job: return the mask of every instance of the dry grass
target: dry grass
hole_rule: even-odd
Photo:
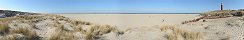
[[[235,12],[236,11],[224,10],[222,11],[218,10],[217,11],[213,11],[207,12],[202,13],[201,15],[205,15],[214,16],[227,16],[231,15],[231,12]]]
[[[39,36],[37,36],[35,31],[26,29],[27,28],[17,28],[19,29],[10,30],[7,32],[5,33],[8,33],[2,36],[4,37],[0,38],[2,40],[39,40]]]
[[[8,30],[9,29],[8,24],[2,23],[0,23],[0,33],[1,33],[5,34]]]
[[[177,35],[173,34],[168,34],[167,37],[168,40],[178,40],[178,39]]]
[[[30,40],[34,40],[39,39],[35,31],[34,30],[30,30],[26,28],[20,28],[12,30],[11,31],[10,29],[9,34],[20,34],[24,35],[26,39]]]
[[[66,25],[64,24],[59,23],[57,20],[54,20],[55,25],[54,23],[53,28],[55,28],[53,31],[52,29],[53,33],[52,32],[50,36],[43,37],[43,40],[79,40],[74,37],[75,35],[73,33],[78,31],[67,31],[64,27],[63,25]]]
[[[20,16],[16,16],[16,18],[23,18],[21,19],[29,20],[37,18],[37,16],[25,15],[18,15]]]
[[[73,32],[66,31],[61,29],[62,28],[56,28],[55,32],[53,33],[51,34],[53,35],[49,35],[52,37],[45,37],[42,39],[47,40],[78,40],[76,39],[75,39],[73,33],[72,35]]]
[[[0,19],[0,32],[1,32],[5,33],[3,37],[1,38],[0,39],[1,40],[41,40],[39,39],[46,40],[79,40],[74,33],[79,32],[83,35],[84,33],[84,39],[87,40],[93,40],[100,39],[98,38],[104,34],[106,34],[112,32],[118,32],[118,31],[114,26],[108,25],[95,25],[91,23],[87,22],[79,21],[75,21],[71,20],[64,18],[66,19],[61,19],[65,17],[54,16],[56,15],[52,16],[46,18],[46,17],[42,15],[38,16],[40,15],[31,15],[27,16],[19,16],[11,17]],[[34,24],[39,22],[39,20],[36,19],[40,19],[40,21],[44,21],[42,20],[49,19],[53,19],[54,22],[53,27],[56,30],[52,30],[53,33],[49,33],[53,35],[48,36],[44,35],[43,39],[42,37],[41,39],[36,33],[34,29],[34,27],[32,28],[23,28],[19,27],[21,28],[11,29],[9,31],[9,29],[8,25],[5,24],[10,23],[14,20],[19,21],[24,21],[20,23],[27,23],[31,25],[32,26],[34,26],[36,25]],[[75,31],[69,31],[65,30],[63,26],[64,24],[58,22],[61,20],[67,21],[67,22],[72,24],[72,29],[73,27]],[[82,26],[79,25],[87,25],[91,26],[86,30],[84,30],[83,31]],[[47,16],[49,16],[48,14]]]
[[[76,31],[67,31],[62,28],[64,27],[54,27],[56,28],[54,33],[52,33],[53,35],[52,34],[50,39],[50,37],[45,37],[42,39],[49,40],[79,40],[75,37],[73,36],[76,36],[72,33],[79,31],[77,32],[81,32],[81,34],[84,34],[84,40],[94,40],[99,39],[101,35],[112,32],[117,32],[117,28],[116,30],[113,26],[107,25],[91,25],[89,29],[88,27],[88,30],[83,30],[79,28],[76,29],[75,27]]]
[[[9,27],[8,22],[14,19],[10,18],[0,18],[0,34],[4,35],[7,34],[8,30],[9,32]]]
[[[98,37],[104,34],[112,32],[116,32],[118,30],[113,27],[109,25],[92,25],[94,26],[90,26],[92,27],[88,30],[82,33],[86,34],[85,35],[85,40],[94,40],[100,38]]]
[[[10,35],[6,35],[1,38],[0,39],[1,40],[23,40],[24,39],[22,35],[18,34],[8,34]]]
[[[0,22],[8,22],[16,19],[18,18],[14,18],[10,17],[8,18],[0,18]]]
[[[242,10],[218,10],[214,11],[211,11],[202,13],[201,15],[205,16],[203,15],[207,16],[206,15],[210,17],[214,17],[218,18],[225,17],[237,16],[241,16],[244,15],[244,11]]]
[[[77,25],[91,25],[93,24],[89,22],[79,21],[70,21],[72,24]]]
[[[160,29],[165,32],[169,30],[173,30],[172,31],[171,33],[167,34],[166,35],[168,39],[169,40],[179,40],[180,37],[182,37],[186,40],[201,40],[202,36],[203,35],[199,32],[193,32],[185,30],[178,28],[177,28],[174,26],[164,26]]]

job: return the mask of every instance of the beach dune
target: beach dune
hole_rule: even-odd
[[[200,14],[49,14],[31,13],[25,12],[7,11],[7,10],[0,13],[2,17],[0,20],[0,39],[3,40],[10,40],[15,39],[20,40],[24,39],[35,40],[84,40],[243,40],[244,36],[243,30],[244,18],[243,16],[244,14],[243,10],[237,10],[213,11],[207,12]]]

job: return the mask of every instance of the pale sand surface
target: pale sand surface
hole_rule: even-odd
[[[195,33],[193,32],[198,32],[200,33],[199,38],[203,40],[229,40],[227,39],[239,40],[244,38],[243,36],[244,34],[242,30],[243,30],[243,22],[242,22],[244,19],[243,17],[231,17],[227,18],[211,19],[202,19],[207,21],[204,22],[202,21],[193,22],[185,24],[181,24],[181,22],[191,20],[196,19],[200,17],[199,14],[58,14],[72,19],[78,20],[85,21],[93,23],[102,24],[106,24],[113,25],[117,26],[117,29],[124,32],[124,34],[122,35],[117,36],[110,34],[104,35],[107,36],[103,38],[110,40],[167,40],[168,37],[165,37],[169,34],[173,34],[173,32],[178,32],[176,31],[172,31],[173,29],[167,31],[163,31],[161,30],[162,28],[161,26],[166,24],[175,25],[176,29],[178,28],[184,30],[184,32],[190,32]],[[177,37],[180,39],[185,39],[182,37]],[[166,27],[168,26],[163,26]],[[170,29],[169,27],[168,29]],[[194,36],[193,34],[192,36]]]
[[[155,25],[168,24],[179,24],[184,21],[189,20],[191,20],[199,17],[198,15],[200,14],[60,14],[60,15],[71,18],[72,19],[85,21],[93,23],[104,24],[109,24],[119,26],[127,26],[125,27],[132,26],[151,26]]]
[[[85,21],[93,23],[104,24],[114,25],[117,26],[118,30],[124,31],[125,32],[124,35],[117,36],[113,37],[115,36],[107,36],[107,39],[110,40],[166,40],[166,38],[162,36],[166,33],[161,33],[161,31],[158,25],[169,24],[182,24],[180,23],[187,20],[191,20],[199,17],[198,15],[200,14],[60,14],[60,15],[71,18],[72,19]]]

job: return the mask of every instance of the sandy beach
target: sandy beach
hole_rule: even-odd
[[[242,19],[241,17],[219,18],[221,19],[203,19],[199,21],[194,22],[185,24],[180,24],[185,21],[194,20],[201,17],[199,14],[58,14],[67,17],[71,19],[80,20],[94,23],[101,24],[106,24],[113,25],[117,26],[117,29],[124,32],[124,34],[119,36],[110,36],[113,34],[107,35],[106,35],[105,39],[110,40],[196,40],[200,39],[205,40],[227,40],[231,39],[238,40],[242,39],[243,32],[241,30],[244,28],[239,28],[238,25],[241,27],[243,22],[235,22],[237,21],[241,21]],[[170,26],[170,25],[174,25],[175,26]],[[201,21],[204,20],[206,21]],[[184,37],[185,36],[187,37]]]
[[[64,39],[69,40],[243,40],[244,36],[243,37],[244,34],[242,30],[244,29],[243,25],[244,23],[244,17],[241,10],[233,11],[214,11],[209,13],[205,13],[201,14],[201,16],[198,14],[45,14],[31,13],[27,13],[12,11],[6,11],[2,10],[5,12],[3,17],[7,17],[6,18],[2,18],[0,24],[1,28],[0,32],[4,32],[0,34],[4,36],[0,36],[0,40],[20,39],[24,37],[26,37],[26,39],[31,39],[36,40],[40,39],[49,40],[60,40]],[[7,14],[10,12],[14,12],[16,13]],[[211,15],[209,16],[203,16],[205,15]]]
[[[26,1],[18,0],[0,0],[0,40],[244,40],[244,6],[241,4],[244,4],[244,1],[240,0],[30,0]]]
[[[102,24],[106,24],[113,25],[117,26],[117,29],[121,31],[123,31],[126,33],[123,35],[117,36],[111,35],[113,34],[106,35],[105,39],[108,40],[168,40],[166,39],[168,38],[164,37],[161,36],[166,34],[164,33],[162,33],[161,29],[161,25],[177,25],[182,24],[180,23],[187,20],[191,20],[199,17],[198,15],[200,14],[58,14],[72,19],[85,21],[95,23]]]
[[[138,26],[151,26],[155,25],[170,24],[181,24],[181,22],[194,19],[199,17],[199,14],[58,14],[75,20],[80,20],[94,23],[105,24],[109,24],[119,26],[125,27]]]
[[[194,19],[199,17],[199,14],[58,14],[66,17],[67,17],[71,19],[85,21],[93,23],[102,24],[114,25],[118,27],[118,29],[123,30],[124,30],[136,27],[148,27],[160,25],[176,25],[181,24],[181,22]]]

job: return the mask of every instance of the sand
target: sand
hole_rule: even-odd
[[[94,23],[105,24],[109,24],[113,25],[126,27],[131,26],[149,26],[158,25],[167,24],[165,23],[170,24],[179,24],[184,21],[189,20],[191,20],[199,17],[199,14],[58,14],[72,19],[85,21]]]
[[[2,23],[8,23],[8,25],[5,24],[1,24],[3,28],[4,29],[3,32],[8,32],[8,31],[4,31],[4,30],[11,30],[9,32],[14,32],[13,34],[6,34],[7,36],[0,36],[0,39],[15,39],[22,38],[24,37],[27,36],[27,37],[32,37],[27,39],[35,38],[32,36],[43,37],[43,38],[38,38],[39,39],[65,38],[66,39],[66,37],[71,38],[71,39],[73,38],[77,40],[77,39],[96,39],[96,40],[243,40],[244,39],[244,31],[241,31],[244,30],[244,16],[230,16],[230,17],[225,17],[207,16],[207,18],[203,18],[202,20],[201,18],[198,18],[202,16],[199,16],[199,14],[58,14],[58,15],[49,15],[48,13],[47,15],[31,15],[31,16],[21,16],[21,15],[2,19]],[[185,24],[181,24],[183,21],[189,21],[189,20],[197,19],[198,20],[199,19],[199,21],[191,21]],[[24,31],[24,33],[19,33],[14,31],[21,31],[22,32],[23,30],[20,30],[26,28],[29,29],[27,30],[28,32],[26,32]],[[38,33],[33,35],[33,36],[24,35],[27,33],[29,34],[32,35],[33,33]],[[216,18],[213,19],[208,19],[208,17],[216,17]],[[55,35],[52,34],[60,34],[60,35],[57,35],[57,37],[55,37]],[[222,14],[219,14],[219,16],[223,16]],[[34,31],[28,31],[28,30],[34,30]],[[171,25],[166,25],[166,24],[171,24]],[[8,27],[11,29],[8,29]],[[59,15],[61,15],[60,17]],[[76,20],[78,20],[77,22]],[[92,23],[91,25],[90,23]],[[108,24],[107,26],[106,24]],[[48,29],[47,31],[46,29]],[[65,17],[62,17],[65,16]],[[21,20],[18,20],[21,19]],[[54,37],[51,37],[54,36]]]
[[[90,22],[92,23],[103,24],[115,25],[116,26],[120,29],[122,30],[125,29],[136,27],[149,27],[147,26],[151,27],[149,26],[162,25],[166,24],[169,25],[175,25],[182,24],[180,23],[187,20],[191,20],[199,17],[199,14],[58,14],[75,20],[80,20]]]
[[[113,37],[115,36],[112,36],[112,38],[110,34],[110,36],[107,36],[107,40],[165,40],[168,38],[162,36],[166,34],[161,32],[163,31],[160,30],[160,25],[168,24],[175,25],[182,24],[180,23],[187,20],[191,20],[199,17],[198,14],[58,14],[72,19],[85,21],[93,23],[102,24],[106,24],[113,25],[117,26],[118,29],[125,32],[123,35]],[[105,38],[106,40],[106,37]]]

